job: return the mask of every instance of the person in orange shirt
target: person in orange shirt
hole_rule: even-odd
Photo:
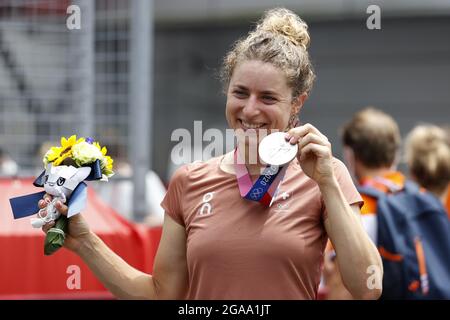
[[[367,287],[367,270],[370,266],[383,267],[380,255],[359,221],[361,199],[344,164],[332,156],[330,141],[312,124],[296,126],[299,112],[312,88],[314,73],[307,49],[310,41],[306,23],[290,10],[279,8],[268,11],[246,38],[239,40],[224,59],[223,76],[226,94],[226,118],[231,129],[236,131],[237,147],[234,151],[207,161],[184,165],[175,172],[162,205],[166,212],[161,240],[155,260],[153,275],[145,274],[134,269],[116,255],[90,230],[80,214],[70,219],[69,234],[66,239],[67,247],[79,255],[113,294],[121,298],[175,299],[316,299],[326,242],[329,237],[336,249],[343,280],[352,295],[361,299],[378,299],[382,287],[372,288]],[[284,132],[284,139],[292,145],[298,144],[298,152],[290,163],[284,167],[285,177],[277,181],[279,191],[271,199],[270,190],[254,186],[262,179],[270,179],[263,173],[270,168],[260,161],[253,162],[255,154],[250,154],[249,143],[258,145],[266,132]],[[240,134],[251,131],[257,134],[246,139]],[[59,210],[64,214],[68,208],[60,203]],[[241,194],[245,184],[250,187],[249,192]],[[245,162],[238,165],[236,158],[240,156]],[[46,206],[43,199],[39,206]]]
[[[391,116],[376,108],[368,107],[356,113],[350,121],[343,127],[342,134],[345,161],[355,180],[361,185],[370,185],[385,193],[390,189],[401,189],[405,182],[405,176],[400,172],[396,170],[396,166],[401,142],[401,137],[398,125]],[[334,251],[330,243],[327,247],[324,272],[324,282],[327,294],[327,299],[352,299],[352,296],[344,286],[341,279],[338,265],[333,262]],[[361,221],[368,234],[375,244],[377,243],[377,232],[376,199],[362,193],[364,204],[361,209]]]
[[[447,213],[450,219],[450,195],[449,191],[450,173],[450,139],[445,130],[435,125],[421,125],[416,127],[408,134],[405,145],[405,151],[406,159],[412,179],[416,181],[421,186],[436,196],[447,209]]]
[[[343,129],[343,138],[345,158],[354,177],[362,187],[366,187],[390,194],[403,190],[406,182],[405,176],[396,170],[395,161],[400,145],[400,133],[397,125],[393,118],[380,110],[373,108],[367,108],[355,114]],[[421,201],[428,198],[429,204],[435,203],[434,208],[443,214],[444,208],[439,209],[439,203],[444,204],[448,193],[448,185],[450,178],[450,150],[447,136],[443,130],[435,126],[419,126],[410,133],[406,145],[406,158],[413,178],[422,188],[419,192]],[[404,260],[401,254],[391,252],[380,246],[378,237],[377,199],[363,193],[364,204],[361,210],[364,227],[374,242],[379,246],[379,250],[384,262],[390,263]],[[329,299],[352,299],[351,294],[347,291],[340,278],[338,266],[333,262],[333,252],[332,247],[328,246],[327,256],[325,260],[324,277]],[[417,292],[418,286],[422,288],[423,295],[418,297],[424,298],[429,286],[422,280],[429,276],[424,256],[422,242],[416,243],[416,253],[419,264],[420,278],[422,282],[415,280],[409,283],[407,290]],[[389,285],[384,286],[386,297],[396,296],[404,287],[399,287],[400,283],[394,281],[391,272]],[[433,254],[435,270],[446,268],[445,251]],[[437,238],[427,237],[427,246],[437,239],[446,242],[446,236],[437,236]],[[433,291],[434,296],[447,295],[446,291]],[[430,193],[436,197],[434,201]],[[389,231],[383,229],[383,234]],[[402,292],[402,296],[409,296]]]
[[[361,186],[370,185],[381,191],[386,192],[390,189],[399,189],[403,188],[406,177],[400,172],[396,170],[398,161],[401,142],[401,137],[399,128],[395,120],[389,115],[382,111],[372,107],[368,107],[357,113],[354,116],[343,128],[342,133],[342,138],[344,146],[344,157],[350,171]],[[363,223],[372,240],[376,243],[377,226],[376,223],[376,200],[369,196],[362,194],[364,204],[361,210]]]

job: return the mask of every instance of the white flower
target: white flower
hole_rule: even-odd
[[[95,146],[84,141],[73,145],[72,150],[73,158],[76,163],[81,166],[83,165],[90,164],[96,161],[97,159],[102,161],[104,157],[101,151]]]

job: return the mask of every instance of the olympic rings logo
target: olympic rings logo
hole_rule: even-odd
[[[262,195],[264,190],[262,189],[264,188],[259,188],[255,189],[251,192],[250,197],[254,200],[255,200],[259,199],[261,195]]]

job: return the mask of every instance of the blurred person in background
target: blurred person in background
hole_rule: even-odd
[[[285,212],[277,212],[278,206],[270,206],[246,199],[240,195],[235,157],[239,154],[245,159],[246,178],[255,181],[266,167],[262,162],[251,163],[247,139],[238,139],[237,149],[222,156],[203,162],[184,165],[175,172],[162,205],[166,212],[162,235],[152,275],[142,273],[129,265],[113,252],[90,230],[82,215],[71,216],[65,246],[79,255],[108,289],[116,296],[122,298],[175,299],[316,299],[325,245],[329,236],[334,246],[343,279],[353,296],[363,299],[377,299],[382,288],[367,288],[368,266],[377,266],[381,271],[381,259],[359,220],[361,199],[345,166],[332,156],[331,145],[323,134],[311,124],[295,127],[299,111],[312,88],[314,74],[307,49],[310,41],[306,23],[290,10],[274,9],[267,12],[247,37],[238,41],[224,59],[223,76],[227,97],[225,112],[229,126],[235,130],[253,130],[257,133],[256,142],[262,137],[262,130],[286,132],[284,138],[292,144],[298,144],[298,154],[288,166],[281,188],[294,196],[277,197],[275,201],[291,201]],[[60,203],[55,207],[65,215],[68,208]],[[41,199],[39,206],[44,209],[46,201]],[[51,227],[51,223],[43,227],[44,233]]]
[[[356,113],[343,128],[344,157],[358,184],[364,200],[364,205],[361,210],[363,224],[370,237],[378,247],[383,260],[384,272],[382,299],[450,299],[450,262],[448,252],[450,252],[450,226],[443,211],[429,195],[419,191],[418,187],[407,179],[403,174],[396,170],[396,162],[401,141],[400,131],[396,122],[392,117],[380,110],[370,107]],[[348,292],[339,276],[339,267],[334,261],[334,252],[329,245],[325,258],[324,279],[328,299],[353,299],[352,295]]]
[[[450,220],[450,191],[447,192],[446,209]],[[450,139],[450,125],[447,125],[442,128],[445,130],[447,138]],[[449,190],[450,190],[450,183],[449,184],[448,186]]]
[[[395,188],[403,188],[405,181],[405,177],[397,168],[401,143],[401,137],[399,128],[396,122],[391,116],[380,110],[372,107],[368,107],[356,113],[350,121],[343,128],[342,133],[343,149],[345,162],[359,185],[374,184],[383,191],[387,191],[389,185]],[[371,239],[376,243],[377,237],[376,200],[369,196],[363,194],[364,204],[361,210],[363,224]]]
[[[401,140],[400,132],[397,124],[393,118],[381,111],[372,107],[368,107],[357,113],[353,117],[344,127],[342,132],[343,150],[345,162],[355,180],[361,185],[370,181],[383,180],[377,186],[386,191],[385,184],[393,184],[401,188],[404,183],[405,178],[403,174],[396,170],[396,162]],[[335,252],[329,241],[326,252],[323,279],[326,298],[332,300],[341,300],[354,299],[350,293],[343,284],[339,270],[339,266],[335,262]],[[377,228],[376,199],[363,194],[364,205],[361,209],[361,215],[363,226],[374,243],[377,244]]]
[[[120,148],[110,147],[109,151],[114,160],[115,174],[111,179],[110,183],[97,185],[96,189],[103,200],[109,204],[120,214],[129,220],[133,220],[133,184],[132,180],[133,174],[133,169],[130,163],[125,156],[126,153]],[[162,226],[164,218],[164,210],[161,208],[160,204],[164,197],[166,192],[166,188],[157,174],[153,170],[148,170],[145,176],[146,190],[146,216],[142,222],[151,227]]]
[[[6,151],[0,147],[0,176],[13,176],[17,175],[18,171],[18,166],[17,164]]]
[[[406,160],[412,179],[416,181],[419,185],[428,190],[438,198],[444,206],[446,206],[449,192],[450,174],[450,138],[445,130],[437,126],[429,124],[430,125],[420,125],[414,128],[407,136],[405,146],[405,154]]]

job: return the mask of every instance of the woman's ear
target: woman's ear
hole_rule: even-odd
[[[299,113],[304,103],[308,97],[307,93],[303,93],[303,94],[294,99],[292,103],[292,108],[288,126],[288,129],[293,128],[299,125],[300,123],[298,116]]]
[[[298,114],[303,106],[308,97],[307,93],[303,93],[294,99],[293,104],[293,114]]]

